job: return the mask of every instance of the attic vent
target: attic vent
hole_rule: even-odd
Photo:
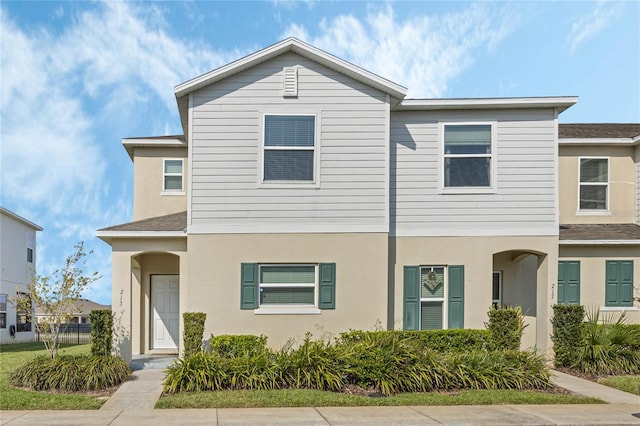
[[[297,67],[284,67],[284,84],[283,97],[297,97]]]

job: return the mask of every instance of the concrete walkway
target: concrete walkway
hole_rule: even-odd
[[[575,424],[640,425],[640,397],[554,371],[553,379],[556,384],[578,394],[597,397],[611,403],[590,405],[530,405],[371,407],[327,407],[220,409],[152,409],[161,392],[164,371],[157,369],[134,371],[133,379],[122,385],[100,410],[56,411],[6,411],[0,413],[0,425],[155,425],[365,425],[425,425],[432,424],[515,425],[560,425]]]

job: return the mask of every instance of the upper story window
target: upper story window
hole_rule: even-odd
[[[443,169],[444,175],[443,188],[489,188],[493,185],[492,178],[493,156],[492,143],[492,124],[444,124],[444,149],[443,154],[444,164]]]
[[[288,182],[293,181],[314,182],[315,146],[315,115],[266,115],[264,126],[264,154],[263,181],[283,181]]]
[[[165,159],[163,167],[163,192],[183,192],[183,159]]]
[[[27,245],[26,254],[26,259],[28,263],[33,263],[34,261],[35,236],[35,234],[31,232],[27,232],[26,243],[26,247]]]
[[[608,210],[608,158],[580,158],[579,197],[579,210]]]

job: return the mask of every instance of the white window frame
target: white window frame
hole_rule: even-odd
[[[260,145],[258,175],[258,187],[284,188],[316,188],[320,186],[320,137],[321,115],[319,112],[296,112],[278,111],[276,112],[266,111],[262,113],[261,128],[259,129],[260,135]],[[265,140],[266,118],[269,116],[310,116],[314,117],[314,144],[313,148],[307,147],[265,147]],[[314,159],[313,160],[313,179],[308,181],[278,180],[265,180],[264,177],[265,167],[264,169],[265,150],[300,150],[309,151],[313,150]]]
[[[503,276],[502,271],[493,271],[492,276],[492,286],[491,290],[492,300],[492,306],[496,307],[500,307],[502,306],[503,294]],[[498,275],[498,299],[494,299],[493,296],[493,279],[496,274]]]
[[[442,329],[448,329],[448,303],[446,303],[448,295],[448,288],[447,284],[448,280],[448,269],[447,265],[420,265],[419,268],[420,285],[419,289],[420,293],[420,306],[418,323],[421,331],[422,319],[422,302],[441,302],[443,306],[442,313],[443,316],[442,321]],[[443,297],[439,298],[422,298],[422,287],[421,278],[423,269],[429,269],[433,270],[435,268],[443,268]]]
[[[580,156],[578,160],[577,205],[577,215],[589,215],[594,216],[601,215],[608,216],[611,214],[610,209],[610,182],[611,164],[610,157],[600,156]],[[583,185],[588,186],[606,186],[606,201],[605,199],[606,207],[603,209],[583,209],[580,207],[581,201],[581,188]],[[581,166],[582,160],[607,160],[607,182],[582,182],[581,171]]]
[[[163,158],[162,177],[162,190],[161,195],[185,195],[184,174],[184,170],[185,170],[183,158]],[[181,176],[181,189],[167,189],[165,186],[165,176]],[[181,165],[181,173],[166,173],[166,165],[167,161],[180,161]]]
[[[438,193],[442,194],[497,193],[497,165],[498,161],[497,144],[497,121],[447,121],[438,123],[439,151],[438,165],[439,169],[438,178],[439,182],[438,189]],[[486,125],[490,126],[491,144],[491,150],[490,154],[445,154],[445,128],[448,126],[464,126],[466,125]],[[446,169],[445,162],[447,158],[490,158],[489,186],[445,187],[445,175]]]
[[[258,265],[258,308],[254,310],[254,314],[320,314],[322,311],[318,308],[319,288],[319,263],[262,263]],[[260,304],[262,288],[276,287],[280,288],[285,287],[281,284],[269,283],[262,283],[261,280],[262,275],[261,272],[262,267],[268,267],[270,266],[289,267],[310,266],[314,266],[314,283],[287,283],[286,287],[293,287],[297,288],[301,287],[314,289],[314,300],[313,304],[272,304],[264,305]]]
[[[27,232],[26,239],[26,262],[31,265],[36,262],[35,261],[35,233],[31,232]],[[30,254],[31,255],[31,259],[29,259]]]
[[[7,311],[8,295],[3,293],[1,294],[0,295],[0,299],[4,299],[4,310],[0,310],[0,315],[4,315],[4,326],[0,325],[0,329],[6,329],[7,327],[7,316],[8,312]]]

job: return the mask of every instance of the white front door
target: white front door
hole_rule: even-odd
[[[151,275],[151,337],[152,335],[151,349],[178,349],[179,333],[179,275]]]

